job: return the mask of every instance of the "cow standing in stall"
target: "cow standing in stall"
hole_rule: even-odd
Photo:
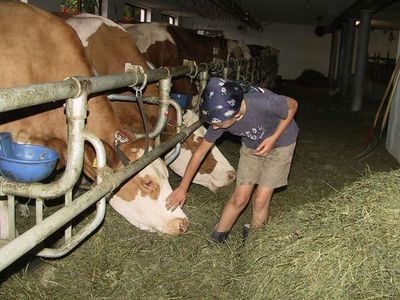
[[[221,37],[212,38],[196,34],[196,31],[166,24],[156,23],[146,23],[130,25],[124,25],[124,28],[132,35],[139,50],[150,63],[157,67],[166,66],[174,67],[182,65],[185,59],[193,61],[197,63],[206,62],[210,62],[216,59],[226,59],[228,52],[227,41]],[[182,94],[186,94],[192,97],[198,95],[198,90],[195,84],[187,76],[173,79],[172,92]]]
[[[84,46],[89,60],[98,73],[102,75],[110,74],[113,72],[123,72],[126,61],[137,65],[141,65],[144,69],[148,68],[143,57],[136,47],[132,36],[126,32],[126,30],[110,20],[102,17],[88,14],[81,14],[66,20],[76,31],[80,37]],[[235,178],[235,170],[216,147],[208,155],[195,178],[193,182],[199,184],[203,185],[214,191],[221,187],[229,184],[233,182]],[[170,166],[173,171],[182,177],[186,166],[192,155],[199,145],[206,131],[204,127],[200,127],[182,143],[181,153]],[[141,118],[136,103],[130,103],[115,101],[111,104],[126,130],[143,131],[142,127],[138,121]],[[176,115],[173,109],[169,110],[169,122],[163,135],[163,138],[167,138],[175,134],[174,120],[176,120]],[[157,107],[153,105],[145,105],[148,118],[154,125],[158,117],[159,111]],[[198,120],[198,116],[194,113],[189,111],[184,116],[184,124],[188,126]],[[149,86],[145,91],[145,96],[157,96],[154,84]],[[151,40],[150,35],[146,38]]]
[[[8,88],[54,81],[60,81],[69,76],[94,76],[93,72],[81,43],[75,31],[62,20],[31,5],[13,2],[0,2],[0,35],[2,39],[0,46],[0,58],[2,69],[0,73],[0,88]],[[187,230],[188,220],[182,210],[172,213],[165,209],[165,198],[172,192],[168,180],[168,171],[164,163],[158,159],[124,184],[112,197],[111,201],[119,207],[119,211],[133,224],[141,229],[179,235]],[[28,109],[2,113],[0,131],[11,131],[14,141],[28,143],[32,142],[57,148],[61,158],[59,168],[65,161],[65,151],[67,136],[67,128],[62,103],[57,102],[52,104],[36,106]],[[111,105],[105,96],[95,96],[88,101],[89,115],[87,119],[87,129],[95,134],[103,141],[107,154],[107,164],[115,171],[123,167],[113,147],[115,133],[123,129]],[[143,142],[130,136],[130,141],[119,146],[131,161],[138,159],[143,153]],[[95,173],[93,151],[88,147],[84,168],[85,174],[94,179]],[[0,209],[0,237],[8,236],[7,219],[7,210]]]
[[[228,52],[227,59],[248,59],[252,58],[250,49],[243,41],[231,40],[233,39],[229,39],[227,40]]]

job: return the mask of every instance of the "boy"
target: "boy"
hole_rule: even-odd
[[[228,236],[233,225],[249,201],[255,185],[259,185],[252,201],[252,219],[249,227],[244,228],[244,234],[250,228],[254,229],[263,226],[268,220],[270,202],[274,189],[286,185],[298,132],[298,128],[293,118],[297,109],[297,102],[291,98],[275,94],[265,89],[258,88],[256,92],[244,93],[242,86],[237,83],[219,78],[211,78],[202,94],[203,101],[200,108],[201,118],[210,125],[205,136],[189,162],[179,187],[175,189],[167,199],[166,208],[173,210],[185,203],[189,186],[203,159],[219,137],[226,131],[242,137],[242,144],[237,174],[235,191],[224,207],[219,221],[215,227],[211,237],[215,242],[223,242]]]

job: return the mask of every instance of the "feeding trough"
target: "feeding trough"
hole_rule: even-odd
[[[171,93],[170,96],[172,99],[176,101],[180,105],[182,109],[186,109],[191,101],[192,100],[192,96],[191,95],[175,93]]]
[[[53,171],[57,163],[58,157],[58,153],[53,149],[43,146],[27,144],[20,144],[13,142],[11,134],[8,132],[0,132],[0,172],[3,177],[9,180],[19,182],[26,183],[37,182],[46,179]]]

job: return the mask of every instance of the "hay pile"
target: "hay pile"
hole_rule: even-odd
[[[400,297],[400,170],[375,174],[355,183],[332,196],[319,202],[307,204],[286,212],[271,220],[267,230],[261,230],[254,233],[246,248],[247,253],[242,275],[243,295],[251,295],[251,298],[260,299],[264,298],[279,299],[299,298],[310,299],[342,299]]]
[[[194,187],[187,211],[191,222],[190,231],[182,237],[170,238],[137,230],[110,209],[104,227],[81,247],[69,256],[61,260],[53,261],[49,260],[36,272],[26,275],[14,275],[0,288],[0,298],[109,299],[315,299],[400,297],[400,239],[399,235],[400,207],[400,170],[368,176],[326,199],[281,211],[275,207],[276,212],[266,228],[252,232],[244,247],[237,227],[227,245],[209,247],[208,242],[209,231],[217,217],[221,204],[220,193],[211,195],[201,187]],[[221,191],[222,198],[231,192],[230,188]]]

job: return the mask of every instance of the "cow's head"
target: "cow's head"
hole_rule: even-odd
[[[234,58],[237,59],[250,59],[251,57],[250,50],[249,48],[244,42],[240,41],[232,40],[228,39],[227,41],[228,53],[228,59]]]
[[[173,235],[179,235],[187,231],[188,225],[188,219],[182,210],[178,207],[173,213],[165,208],[166,199],[172,191],[172,189],[168,181],[169,174],[165,163],[159,158],[153,162],[121,186],[111,199],[110,203],[112,207],[132,224],[140,229],[153,232],[157,231]],[[144,153],[144,143],[142,139],[120,145],[121,151],[128,157],[131,162],[140,158]],[[119,159],[120,158],[114,157],[118,161],[114,163],[115,169],[121,169],[123,166]],[[108,164],[113,165],[113,161]]]
[[[219,188],[227,185],[231,183],[235,180],[235,171],[227,159],[223,155],[215,145],[211,152],[207,155],[193,181],[194,183],[202,185],[208,188],[212,191],[215,191]],[[202,126],[188,137],[182,145],[181,153],[169,167],[178,175],[183,176],[186,167],[192,155],[201,142],[206,132],[206,128]],[[195,122],[199,119],[197,114],[190,110],[188,110],[183,117],[183,121],[186,126],[188,126]]]
[[[187,231],[188,226],[188,219],[179,206],[173,213],[165,208],[166,199],[172,191],[172,189],[168,181],[169,174],[165,163],[159,158],[158,158],[138,173],[126,181],[115,191],[113,196],[110,201],[112,207],[132,224],[140,229],[153,232],[157,231],[173,235],[179,235]],[[125,137],[129,137],[130,141],[119,145],[120,149],[130,162],[134,162],[142,157],[144,153],[144,139],[136,139],[128,133]],[[121,159],[117,154],[114,148],[109,143],[102,141],[106,151],[107,163],[114,171],[118,171],[124,168]],[[94,180],[96,176],[94,165],[96,167],[94,149],[88,145],[85,149],[85,174]]]

